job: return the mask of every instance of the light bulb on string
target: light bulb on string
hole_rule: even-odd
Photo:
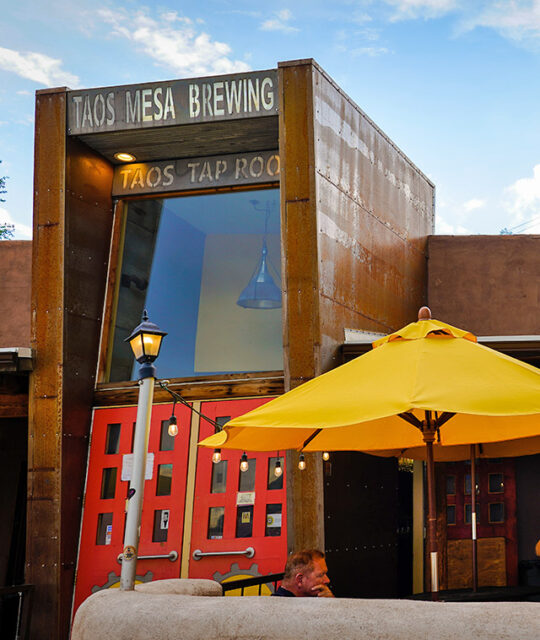
[[[300,453],[298,465],[298,469],[302,471],[305,470],[306,466],[305,458],[304,453]]]
[[[275,465],[274,474],[277,477],[281,476],[283,470],[281,465],[281,461],[279,457],[276,461]]]
[[[176,416],[172,415],[169,419],[168,432],[169,436],[176,436],[178,433],[178,429],[177,420]]]
[[[246,472],[248,470],[249,466],[247,455],[245,452],[241,455],[240,469],[242,472]]]
[[[324,461],[328,461],[330,457],[330,456],[329,452],[325,451],[322,454],[322,458]]]
[[[221,460],[221,451],[219,448],[215,448],[213,453],[212,456],[212,462],[216,464],[220,462]]]

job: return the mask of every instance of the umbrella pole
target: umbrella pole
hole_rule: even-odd
[[[477,592],[478,588],[478,575],[477,552],[477,531],[476,508],[476,448],[474,444],[470,445],[471,453],[471,521],[472,543],[472,572],[473,592]]]
[[[427,450],[427,468],[428,502],[428,548],[430,557],[431,577],[431,592],[432,600],[438,601],[438,555],[436,531],[436,523],[437,519],[436,512],[435,485],[433,446],[435,434],[432,430],[423,432]]]

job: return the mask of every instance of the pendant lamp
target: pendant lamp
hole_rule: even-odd
[[[268,266],[267,231],[268,221],[270,210],[268,203],[265,210],[265,227],[261,255],[260,259],[254,272],[246,287],[242,291],[236,303],[242,307],[252,309],[272,309],[281,307],[281,290],[275,283]],[[257,201],[252,199],[251,203],[256,210],[261,211],[256,207]]]

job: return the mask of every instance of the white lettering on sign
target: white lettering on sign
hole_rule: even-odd
[[[100,127],[106,122],[107,126],[115,123],[114,92],[109,92],[105,97],[102,93],[98,93],[91,99],[88,95],[82,96],[73,96],[72,100],[75,107],[75,123],[77,128],[86,127]]]
[[[163,169],[159,166],[152,166],[143,174],[143,168],[139,167],[134,169],[128,167],[120,169],[120,174],[123,178],[122,183],[122,188],[131,190],[137,187],[143,188],[146,186],[151,189],[159,187],[166,187],[171,185],[174,179],[174,164],[168,164]]]
[[[176,114],[174,100],[171,87],[167,87],[163,99],[163,88],[159,86],[153,89],[143,89],[142,91],[138,89],[134,91],[126,90],[125,97],[126,123],[128,124],[155,121],[170,120],[175,120]]]
[[[260,152],[252,152],[240,155],[232,154],[216,156],[132,164],[117,166],[114,173],[113,192],[114,196],[154,192],[179,191],[186,189],[253,184],[278,181],[280,173],[280,159],[277,151],[264,151]],[[143,103],[141,95],[141,108]]]
[[[269,116],[277,114],[277,75],[275,69],[232,76],[178,80],[149,84],[124,86],[68,92],[68,134],[73,135],[98,132],[187,124],[200,121],[236,119],[258,116]]]
[[[262,111],[270,111],[275,107],[274,88],[274,81],[271,77],[253,78],[245,78],[209,83],[190,83],[188,92],[189,98],[189,112],[190,118],[223,116],[238,114],[242,112],[251,113]]]

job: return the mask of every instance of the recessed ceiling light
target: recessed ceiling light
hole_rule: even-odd
[[[114,157],[118,160],[124,162],[133,162],[136,158],[134,155],[126,152],[119,152],[114,154]]]

